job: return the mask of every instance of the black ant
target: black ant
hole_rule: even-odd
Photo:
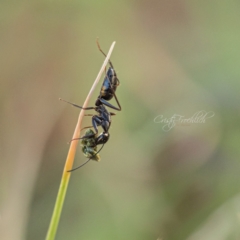
[[[95,103],[95,107],[90,107],[84,108],[80,106],[70,102],[60,99],[61,100],[66,102],[78,108],[86,110],[94,110],[99,114],[97,115],[88,114],[85,116],[92,116],[92,126],[85,127],[84,129],[93,127],[97,133],[87,134],[80,138],[76,138],[71,140],[88,139],[95,139],[95,147],[100,144],[104,144],[101,148],[96,154],[101,150],[110,137],[109,130],[111,123],[111,116],[115,115],[115,113],[108,112],[105,106],[109,107],[118,111],[121,111],[121,106],[115,94],[118,85],[120,84],[113,66],[110,60],[109,61],[110,66],[107,72],[102,85],[100,93]],[[118,107],[116,107],[109,103],[108,101],[112,99],[113,95],[117,103]],[[81,167],[93,158],[91,156],[85,163],[76,168],[69,171],[70,172],[75,170]],[[97,137],[98,131],[98,126],[100,126],[103,128],[103,132]],[[102,52],[105,57],[106,55],[101,49],[97,40],[98,49]],[[92,151],[92,149],[89,150]]]

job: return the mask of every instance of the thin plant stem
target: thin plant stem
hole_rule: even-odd
[[[65,198],[68,185],[71,174],[71,172],[67,172],[67,171],[72,169],[73,164],[76,151],[78,143],[78,140],[74,141],[71,141],[70,147],[69,150],[64,168],[62,177],[58,193],[55,204],[53,213],[47,234],[46,239],[47,240],[54,240],[56,235],[57,230],[60,218],[63,205]],[[102,66],[85,101],[83,105],[83,109],[87,107],[94,90],[96,87],[104,71],[104,70],[108,63],[115,44],[115,42],[113,42],[106,57]],[[81,109],[76,127],[73,136],[73,138],[80,138],[82,120],[83,120],[85,110]]]

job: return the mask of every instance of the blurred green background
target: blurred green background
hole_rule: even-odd
[[[107,52],[112,42],[117,41],[111,58],[121,83],[117,94],[123,110],[114,117],[111,129],[111,139],[102,150],[100,163],[92,162],[72,174],[56,238],[60,240],[72,239],[95,240],[107,239],[125,240],[240,240],[240,146],[239,109],[240,71],[240,2],[236,0],[191,1],[187,0],[135,1],[59,1],[1,1],[0,16],[0,78],[1,82],[0,153],[1,164],[0,171],[0,240],[40,240],[45,238],[52,213],[69,145],[66,143],[71,139],[78,118],[79,110],[59,101],[59,97],[82,105],[105,58],[98,50],[95,41],[98,36],[103,50]],[[213,117],[209,118],[203,123],[179,123],[167,132],[163,123],[155,123],[158,115],[169,120],[175,113],[189,119],[200,110],[214,113]],[[86,160],[79,147],[75,167]],[[100,84],[90,105],[95,103],[101,85]],[[83,126],[88,126],[91,119],[86,116]]]

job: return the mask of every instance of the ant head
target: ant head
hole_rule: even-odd
[[[108,133],[103,133],[103,137],[102,141],[103,139],[103,144],[107,142],[109,140],[110,136],[110,134]]]
[[[109,132],[105,132],[104,134],[103,132],[104,138],[108,140],[110,137],[110,136]]]
[[[101,144],[105,144],[109,139],[110,135],[108,132],[104,132],[102,133],[97,137],[96,142],[97,145]]]

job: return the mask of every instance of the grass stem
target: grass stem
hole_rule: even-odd
[[[55,238],[62,210],[63,205],[65,198],[70,177],[71,176],[71,172],[67,172],[67,171],[72,169],[73,164],[76,151],[78,143],[78,140],[74,141],[71,141],[70,147],[69,150],[64,168],[62,177],[58,193],[55,204],[53,213],[47,234],[46,239],[47,240],[54,240]],[[106,57],[102,66],[85,101],[83,105],[84,109],[85,108],[87,107],[94,90],[96,87],[103,73],[105,68],[107,65],[114,47],[115,43],[116,42],[113,42]],[[80,137],[82,120],[83,120],[85,110],[82,109],[80,112],[76,127],[73,136],[73,138],[78,138]]]

